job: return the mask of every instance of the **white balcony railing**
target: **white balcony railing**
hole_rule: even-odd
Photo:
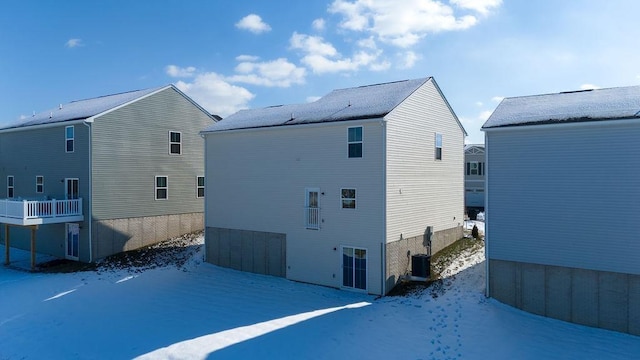
[[[0,221],[4,220],[9,223],[16,224],[39,224],[82,220],[83,216],[82,209],[82,198],[77,199],[59,200],[27,200],[5,199],[0,199]]]
[[[306,207],[305,210],[305,218],[306,228],[309,229],[319,229],[320,227],[320,209],[317,207]]]

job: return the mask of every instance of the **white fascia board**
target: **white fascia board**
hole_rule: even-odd
[[[635,124],[640,124],[640,118],[633,118],[631,119],[622,119],[600,120],[572,122],[549,123],[541,124],[519,125],[504,126],[489,128],[481,128],[480,130],[486,133],[491,132],[513,131],[535,129],[548,129],[569,128],[592,127],[601,127],[622,125]]]
[[[81,124],[87,121],[87,119],[79,119],[77,120],[72,120],[49,123],[34,125],[18,127],[1,130],[0,129],[0,133],[6,133],[22,131],[26,131],[40,129],[56,127],[67,126]]]

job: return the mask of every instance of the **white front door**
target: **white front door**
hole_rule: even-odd
[[[79,179],[75,178],[65,178],[65,199],[78,199],[79,197]]]
[[[66,236],[65,247],[66,251],[65,254],[67,259],[75,260],[79,260],[79,224],[75,223],[66,223]]]

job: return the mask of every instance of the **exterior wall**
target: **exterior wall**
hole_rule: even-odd
[[[468,175],[466,171],[466,164],[470,162],[474,162],[482,163],[486,166],[484,154],[471,154],[465,153],[464,157],[465,157],[464,171],[465,177],[465,207],[471,207],[484,208],[485,194],[484,192],[485,188],[485,179],[484,172],[486,169],[483,165],[483,175]]]
[[[599,271],[498,260],[489,260],[490,284],[490,296],[509,305],[537,314],[584,325],[640,335],[640,276],[613,272]]]
[[[96,118],[92,126],[93,164],[93,216],[95,220],[134,218],[174,214],[183,214],[204,211],[204,199],[196,197],[196,176],[204,176],[204,141],[198,132],[212,123],[212,119],[171,87],[158,93]],[[170,155],[168,147],[169,130],[182,132],[182,155]],[[155,200],[155,175],[168,176],[168,200]]]
[[[431,227],[434,235],[452,229],[459,229],[464,220],[464,177],[463,173],[464,155],[464,132],[435,84],[431,81],[420,88],[410,97],[387,116],[386,169],[386,212],[387,216],[386,243],[393,243],[399,240],[424,235],[427,227]],[[435,133],[442,134],[443,147],[441,160],[435,160]],[[386,281],[390,282],[393,274],[388,273]]]
[[[640,149],[640,125],[631,123],[602,121],[597,123],[576,124],[572,126],[533,126],[523,130],[487,131],[488,183],[488,203],[486,232],[488,247],[487,259],[547,265],[640,275],[640,243],[631,229],[636,215],[640,213],[640,188],[637,181],[640,171],[635,165]]]
[[[54,199],[65,199],[65,178],[79,178],[79,195],[83,200],[83,212],[86,221],[80,223],[80,238],[79,253],[81,261],[89,261],[88,228],[87,224],[88,204],[88,143],[88,128],[82,124],[74,123],[74,152],[66,153],[65,136],[65,128],[70,123],[60,123],[60,126],[24,129],[0,133],[0,198],[7,198],[7,176],[14,175],[14,198],[41,200],[45,198]],[[55,256],[65,257],[65,223],[59,224],[41,225],[37,231],[36,247],[38,252]],[[30,230],[12,226],[10,236],[11,246],[27,250],[30,249]],[[44,193],[36,193],[36,176],[44,176]],[[4,241],[4,231],[2,231],[2,241]]]
[[[386,244],[386,288],[388,292],[395,286],[402,277],[411,273],[411,256],[419,254],[429,254],[436,253],[463,237],[463,231],[462,227],[458,227],[437,232],[432,234],[427,230],[425,234],[392,242]]]
[[[384,122],[376,120],[284,126],[272,128],[210,133],[206,135],[206,188],[207,210],[205,216],[207,245],[210,241],[211,228],[233,229],[286,235],[286,277],[293,280],[335,287],[342,286],[341,245],[366,248],[368,268],[367,291],[374,294],[382,293],[382,246],[384,242],[383,173],[379,165],[383,163],[383,150]],[[310,230],[305,228],[305,188],[319,188],[320,230]],[[347,127],[363,126],[363,158],[348,158]],[[341,209],[341,188],[356,188],[356,209]]]
[[[231,268],[237,270],[282,277],[286,277],[286,234],[271,233],[265,232],[207,227],[206,232],[207,241],[205,247],[207,261],[215,265]]]
[[[99,220],[94,220],[92,228],[96,260],[120,252],[132,250],[185,234],[203,230],[203,213],[191,213],[117,219]]]

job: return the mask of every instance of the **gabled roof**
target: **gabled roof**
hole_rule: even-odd
[[[464,146],[464,150],[465,154],[471,155],[478,154],[484,154],[485,152],[485,148],[484,144],[468,144]]]
[[[98,115],[149,95],[166,88],[173,87],[173,85],[167,85],[167,86],[127,92],[71,102],[49,110],[38,113],[25,121],[20,122],[0,128],[0,130],[12,129],[76,120],[83,120]]]
[[[241,110],[206,128],[203,133],[230,130],[279,126],[300,124],[330,122],[384,117],[427,81],[432,78],[422,78],[420,79],[408,80],[372,85],[336,90],[314,102],[301,104],[275,106],[257,109]]]
[[[483,126],[482,129],[502,127],[556,123],[562,123],[640,118],[640,86],[612,88],[589,90],[540,95],[506,98],[501,102]]]

